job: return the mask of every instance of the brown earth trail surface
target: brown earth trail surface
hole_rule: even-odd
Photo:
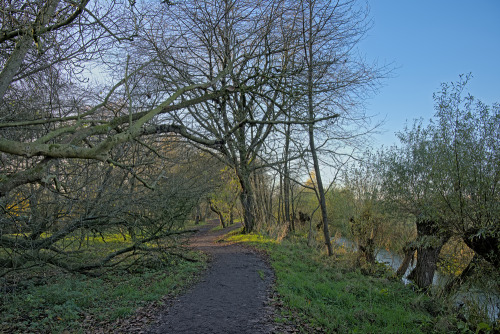
[[[211,233],[211,229],[218,224],[214,221],[203,227],[191,240],[190,245],[211,255],[213,259],[209,268],[202,280],[180,297],[160,315],[156,324],[149,328],[148,333],[194,333],[198,334],[219,333],[274,333],[274,329],[272,308],[268,304],[269,297],[273,280],[273,273],[264,260],[256,253],[248,249],[235,244],[227,244],[216,242],[222,235],[227,233],[228,229]]]

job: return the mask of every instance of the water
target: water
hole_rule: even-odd
[[[468,301],[475,301],[481,306],[485,306],[489,317],[493,322],[500,318],[500,296],[482,291],[479,289],[472,289],[464,292],[458,292],[453,298],[457,306],[463,306]],[[404,259],[399,255],[383,249],[376,249],[376,261],[380,263],[384,263],[389,266],[396,272]],[[356,243],[343,237],[337,237],[331,239],[333,243],[346,249],[354,252],[358,250]],[[434,286],[440,287],[444,286],[449,279],[446,275],[442,275],[437,270],[434,274],[433,283]],[[406,278],[414,267],[411,264],[403,276],[402,280],[405,284],[409,284],[411,281]]]
[[[391,267],[395,272],[399,268],[404,258],[397,254],[391,252],[384,249],[376,249],[376,261],[380,263],[384,263]],[[338,237],[331,240],[338,245],[354,252],[358,250],[356,243],[350,240],[343,237]],[[411,282],[406,278],[414,267],[415,266],[410,264],[407,269],[402,279],[406,285]],[[435,272],[433,282],[433,284],[437,284],[440,276],[438,272]]]

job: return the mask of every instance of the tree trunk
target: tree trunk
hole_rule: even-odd
[[[469,248],[470,248],[477,254],[493,265],[494,268],[500,268],[500,241],[498,236],[500,235],[500,229],[493,227],[480,234],[479,232],[479,228],[472,228],[466,231],[464,234],[463,240]]]
[[[297,219],[296,216],[296,210],[293,199],[294,197],[293,191],[291,187],[290,190],[290,200],[291,218],[291,222],[293,231],[295,231]]]
[[[210,210],[211,212],[209,205],[205,203],[203,210],[202,217],[201,215],[201,220],[203,221],[209,218]]]
[[[222,228],[226,228],[226,226],[222,212],[215,206],[213,204],[210,200],[209,203],[209,205],[211,210],[218,215],[220,223],[221,223]]]
[[[195,221],[195,225],[198,225],[201,219],[201,210],[200,205],[199,203],[196,207]]]
[[[261,181],[262,177],[258,174],[254,174],[252,178],[253,184],[252,192],[254,196],[254,209],[253,211],[257,221],[266,221],[267,217],[268,208],[267,207],[267,198],[266,193],[261,185],[262,185]]]
[[[251,182],[251,173],[247,164],[243,161],[241,161],[239,170],[237,170],[237,176],[239,180],[241,187],[240,200],[242,205],[243,213],[243,233],[250,233],[254,231],[256,223],[255,208],[255,204],[253,190]],[[240,155],[242,155],[242,151],[240,151]]]
[[[417,252],[417,263],[415,267],[409,275],[408,279],[412,280],[419,288],[426,289],[432,284],[435,270],[436,270],[438,257],[442,246],[436,247],[418,247]]]
[[[285,133],[285,148],[284,157],[285,163],[284,161],[283,182],[283,191],[284,213],[285,222],[290,223],[290,230],[293,231],[295,230],[294,222],[291,220],[290,211],[290,179],[288,161],[289,151],[290,133],[290,129],[291,125],[287,123]]]
[[[473,276],[476,271],[478,265],[479,259],[478,255],[476,254],[475,253],[473,257],[467,266],[462,272],[461,274],[448,281],[445,286],[444,289],[445,292],[448,293],[458,289],[469,277]]]
[[[27,34],[23,36],[20,36],[17,40],[13,51],[4,65],[2,70],[0,73],[0,98],[2,100],[9,86],[22,65],[27,53],[32,46],[34,41],[34,35]],[[59,3],[59,0],[51,0],[43,7],[37,15],[32,27],[29,28],[34,31],[45,26],[53,16]]]
[[[310,15],[309,16],[309,36],[307,44],[308,58],[308,110],[309,126],[308,124],[309,144],[313,162],[317,185],[318,196],[321,212],[323,224],[323,231],[325,242],[329,256],[333,255],[333,251],[330,239],[330,236],[328,224],[328,218],[325,194],[322,182],[320,167],[315,144],[314,131],[314,119],[313,88],[313,38],[312,33],[313,21],[312,4],[309,4]]]
[[[432,284],[435,271],[436,271],[438,259],[441,249],[450,236],[448,235],[441,235],[438,226],[434,221],[417,218],[417,251],[417,262],[415,267],[409,275],[408,279],[412,280],[420,289],[427,289]]]
[[[359,244],[359,249],[361,253],[361,254],[369,264],[375,264],[376,257],[375,256],[375,244],[374,239],[370,238],[368,238],[365,245],[363,245]]]
[[[253,195],[251,189],[246,188],[248,189],[243,189],[241,193],[240,198],[242,204],[244,220],[244,226],[243,233],[250,233],[254,230],[255,226],[254,204]],[[250,188],[250,184],[247,185]]]
[[[268,224],[273,221],[273,198],[274,200],[273,193],[275,192],[275,188],[276,184],[275,185],[276,180],[273,180],[272,187],[270,191],[268,191],[269,194],[267,202],[268,203],[267,207],[267,211],[266,220]],[[263,189],[267,189],[265,186],[265,182],[263,178],[262,181],[262,185]]]
[[[408,245],[404,247],[404,258],[401,264],[396,272],[397,277],[402,278],[406,272],[411,262],[413,261],[416,248],[412,245]]]

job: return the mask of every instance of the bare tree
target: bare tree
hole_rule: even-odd
[[[301,34],[303,42],[304,65],[306,69],[304,84],[306,91],[307,102],[303,107],[306,112],[308,121],[307,129],[309,141],[309,148],[311,156],[316,180],[318,199],[322,217],[324,238],[328,253],[332,256],[325,192],[318,154],[317,133],[321,119],[329,128],[325,133],[340,133],[345,126],[345,122],[352,118],[353,113],[361,97],[360,92],[371,88],[382,75],[379,69],[368,66],[353,53],[354,47],[367,30],[367,13],[362,9],[356,8],[356,1],[336,1],[304,0],[299,3],[301,26]],[[352,132],[347,138],[356,135]],[[337,140],[344,137],[336,135]]]
[[[162,122],[161,116],[191,105],[227,95],[229,91],[226,87],[194,97],[186,95],[190,90],[207,90],[225,75],[224,70],[207,81],[168,86],[146,103],[140,103],[141,94],[148,93],[143,74],[152,63],[151,59],[121,57],[123,64],[113,75],[103,76],[103,81],[115,78],[114,83],[101,85],[102,90],[87,89],[82,82],[85,78],[84,71],[90,71],[97,60],[107,63],[114,59],[112,53],[121,50],[117,45],[128,46],[139,31],[133,21],[147,17],[132,5],[111,1],[107,3],[83,1],[79,3],[47,0],[24,3],[20,1],[2,2],[1,13],[3,17],[0,39],[2,70],[0,74],[1,101],[0,110],[0,156],[2,168],[0,174],[0,246],[8,256],[1,259],[2,274],[35,264],[48,263],[70,270],[88,271],[114,264],[116,259],[153,250],[147,245],[178,233],[175,229],[186,217],[198,199],[209,191],[210,183],[199,181],[204,172],[198,170],[194,175],[165,164],[165,152],[169,144],[176,143],[182,147],[179,135],[204,145],[219,145],[218,140],[199,137],[182,125]],[[88,234],[105,234],[125,230],[132,239],[133,243],[93,263],[81,263],[65,259],[76,247],[80,247]]]
[[[235,170],[241,186],[240,200],[243,206],[245,231],[250,232],[255,228],[255,202],[252,181],[252,173],[266,163],[259,155],[266,141],[274,131],[275,125],[283,122],[283,111],[279,107],[284,78],[290,75],[292,70],[287,69],[284,58],[283,35],[279,29],[286,7],[284,1],[261,2],[222,0],[216,2],[198,0],[185,2],[178,5],[175,11],[168,13],[170,21],[175,22],[178,30],[185,38],[175,40],[164,38],[147,40],[151,49],[158,53],[165,77],[159,78],[165,82],[173,81],[172,73],[167,73],[168,66],[175,61],[178,69],[175,76],[175,81],[188,83],[200,80],[213,82],[213,84],[202,89],[190,91],[191,98],[198,100],[201,95],[220,90],[223,86],[232,92],[223,96],[216,96],[203,102],[175,112],[175,122],[194,129],[201,138],[217,138],[219,146],[213,145],[209,151]],[[214,80],[217,74],[224,71],[224,76],[218,81]]]
[[[349,67],[350,51],[362,29],[357,25],[364,20],[351,12],[351,1],[315,7],[316,2],[300,2],[280,0],[265,2],[222,0],[215,1],[193,0],[171,5],[160,2],[77,2],[48,0],[29,2],[27,6],[15,0],[2,8],[1,60],[0,89],[2,100],[0,112],[0,149],[3,168],[0,177],[0,202],[3,212],[2,223],[9,231],[25,214],[12,218],[17,209],[37,218],[22,228],[23,240],[2,234],[1,241],[6,250],[20,244],[19,262],[38,259],[56,264],[52,254],[60,254],[59,243],[76,231],[127,228],[137,247],[172,232],[172,223],[192,209],[191,200],[175,214],[156,201],[150,201],[154,192],[168,204],[170,199],[184,196],[167,188],[178,182],[189,184],[200,178],[167,167],[157,168],[165,158],[162,149],[182,137],[234,169],[240,185],[245,231],[250,232],[256,227],[256,189],[267,217],[272,213],[273,189],[269,192],[262,171],[283,162],[276,157],[284,138],[286,148],[294,140],[293,129],[303,127],[307,129],[315,167],[320,178],[316,139],[319,123],[331,126],[359,90],[374,79],[365,68]],[[102,79],[98,90],[82,84],[97,62]],[[129,248],[108,258],[105,263],[139,248]],[[329,242],[326,210],[323,222],[325,237]],[[128,205],[133,208],[133,217],[122,210]],[[116,207],[111,216],[102,213],[110,207]],[[131,203],[132,194],[140,199],[137,206]],[[13,257],[4,261],[6,266],[14,266]],[[47,211],[35,213],[36,207],[46,207]],[[44,231],[53,231],[52,237],[43,237]],[[205,192],[204,187],[196,187],[197,194]],[[285,136],[277,129],[285,125]],[[103,203],[92,211],[92,203]],[[21,207],[27,201],[34,201],[27,207]],[[59,266],[71,268],[62,261]],[[291,160],[288,152],[283,160]],[[163,178],[169,171],[172,178]],[[306,96],[308,104],[301,103]]]
[[[185,168],[189,162],[184,158],[186,149],[182,143],[166,145],[160,140],[155,141],[143,139],[142,143],[131,143],[111,152],[114,164],[107,164],[91,160],[75,160],[57,163],[49,170],[54,181],[42,187],[27,185],[19,187],[6,198],[0,222],[0,246],[4,251],[1,259],[2,275],[14,270],[20,270],[38,264],[51,264],[68,270],[86,272],[104,269],[118,264],[128,257],[137,260],[151,253],[175,250],[176,242],[168,239],[181,234],[183,223],[198,201],[213,189],[203,176],[205,169]],[[104,240],[117,234],[122,234],[125,242],[122,247],[102,258],[91,257],[95,260],[90,262],[80,255],[72,256],[77,249],[82,255],[92,250],[85,247],[89,238],[99,237]],[[155,184],[155,190],[148,189],[144,184]],[[159,247],[151,247],[154,242]]]
[[[0,140],[0,151],[12,157],[25,158],[34,163],[28,168],[24,168],[16,172],[12,170],[0,182],[0,196],[4,196],[15,187],[27,183],[39,182],[44,178],[48,168],[58,159],[90,159],[110,162],[109,154],[113,148],[142,136],[163,133],[176,133],[208,146],[217,144],[218,140],[198,138],[181,125],[169,124],[152,124],[157,117],[191,105],[214,99],[228,94],[227,87],[192,98],[186,96],[189,91],[206,89],[222,78],[226,72],[220,73],[207,81],[165,88],[161,99],[146,107],[134,104],[132,81],[137,85],[141,83],[138,79],[139,71],[147,67],[148,63],[132,64],[128,62],[121,78],[105,93],[97,96],[87,92],[92,98],[76,100],[69,95],[82,88],[72,84],[78,77],[67,80],[56,75],[61,66],[69,66],[74,73],[78,58],[71,49],[66,50],[57,61],[38,68],[37,59],[31,59],[28,51],[20,53],[21,47],[8,46],[13,43],[27,43],[30,52],[36,52],[37,41],[27,41],[29,30],[12,28],[12,33],[5,33],[3,40],[6,58],[0,81],[11,88],[4,93],[1,127],[4,134]],[[95,11],[87,8],[88,2],[83,2],[75,13],[68,13],[72,5],[55,1],[35,2],[32,7],[37,9],[31,21],[24,22],[23,26],[36,26],[38,33],[34,39],[54,42],[44,46],[43,54],[59,49],[59,44],[68,42],[66,37],[75,30],[91,34],[108,34],[107,38],[96,37],[93,41],[97,50],[104,52],[100,47],[106,47],[106,43],[124,39],[121,32],[112,32],[105,24],[107,20],[114,18],[107,16],[115,7],[102,9],[96,4]],[[46,77],[53,78],[48,94],[37,89],[31,94],[30,88]],[[85,55],[89,48],[85,43],[90,37],[82,37],[77,40],[77,51]],[[34,103],[18,106],[20,96],[25,97],[31,96]],[[14,115],[11,111],[12,107],[22,110]],[[105,10],[104,17],[97,17],[100,10]],[[18,12],[13,8],[5,8],[6,12]],[[25,67],[36,67],[27,74]],[[87,66],[82,59],[77,66]],[[71,90],[60,85],[73,86]],[[12,66],[13,59],[18,59]]]

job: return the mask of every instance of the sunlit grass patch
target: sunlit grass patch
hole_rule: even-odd
[[[225,228],[221,227],[223,226],[219,224],[219,225],[216,226],[209,231],[213,231],[212,232],[223,230]]]
[[[271,238],[262,235],[257,233],[243,234],[238,234],[242,231],[238,230],[237,230],[230,233],[229,232],[228,237],[227,237],[223,240],[230,242],[240,242],[253,243],[259,245],[267,244],[272,243],[277,243],[277,241]]]

